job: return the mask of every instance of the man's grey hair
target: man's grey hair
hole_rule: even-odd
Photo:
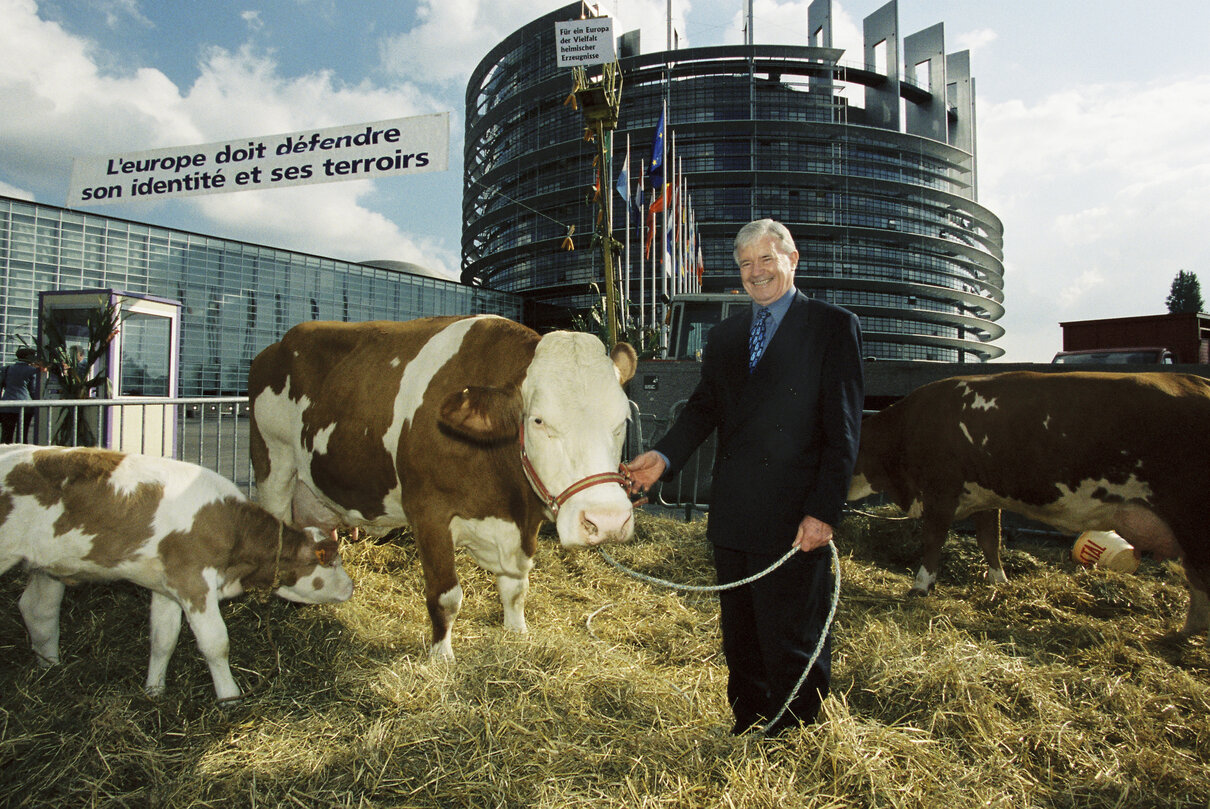
[[[768,235],[772,235],[778,247],[787,255],[796,251],[796,245],[788,229],[781,223],[768,218],[753,221],[742,227],[735,238],[734,242],[733,257],[738,266],[740,251]]]

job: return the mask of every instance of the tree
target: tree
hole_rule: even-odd
[[[1173,280],[1170,292],[1166,300],[1169,313],[1199,313],[1205,308],[1200,288],[1200,283],[1195,273],[1181,270]]]

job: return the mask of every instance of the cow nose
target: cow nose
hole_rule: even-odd
[[[597,545],[604,542],[624,540],[628,538],[632,526],[633,514],[632,510],[608,509],[593,509],[584,511],[581,515],[581,527],[586,543],[590,545]]]

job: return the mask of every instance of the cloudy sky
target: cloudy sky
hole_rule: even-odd
[[[451,112],[450,170],[432,174],[94,207],[94,212],[353,260],[388,258],[417,262],[454,276],[459,264],[463,98],[469,73],[490,47],[518,26],[564,3],[527,0],[358,0],[271,0],[260,2],[157,0],[0,0],[0,194],[64,205],[73,157],[203,143],[447,111]],[[1210,63],[1203,56],[1210,15],[1206,0],[1103,0],[899,0],[901,32],[906,35],[942,21],[949,51],[970,48],[976,84],[981,202],[1002,218],[1006,231],[1006,361],[1047,361],[1060,346],[1062,320],[1162,313],[1172,279],[1183,268],[1210,280],[1210,241],[1203,235],[1210,206]],[[674,23],[684,47],[740,42],[742,3],[738,0],[673,0]],[[757,42],[806,44],[805,3],[757,0],[754,27]],[[619,31],[641,28],[645,51],[663,47],[667,0],[615,0]],[[884,0],[835,1],[838,44],[859,60],[860,21]]]

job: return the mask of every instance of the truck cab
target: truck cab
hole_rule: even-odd
[[[1120,348],[1105,348],[1065,351],[1060,351],[1053,357],[1052,364],[1132,364],[1139,365],[1156,364],[1171,365],[1175,363],[1173,352],[1163,347],[1124,347]]]
[[[740,288],[731,292],[717,293],[684,293],[676,295],[670,305],[671,315],[668,360],[699,360],[710,329],[724,319],[751,305],[751,300]]]

